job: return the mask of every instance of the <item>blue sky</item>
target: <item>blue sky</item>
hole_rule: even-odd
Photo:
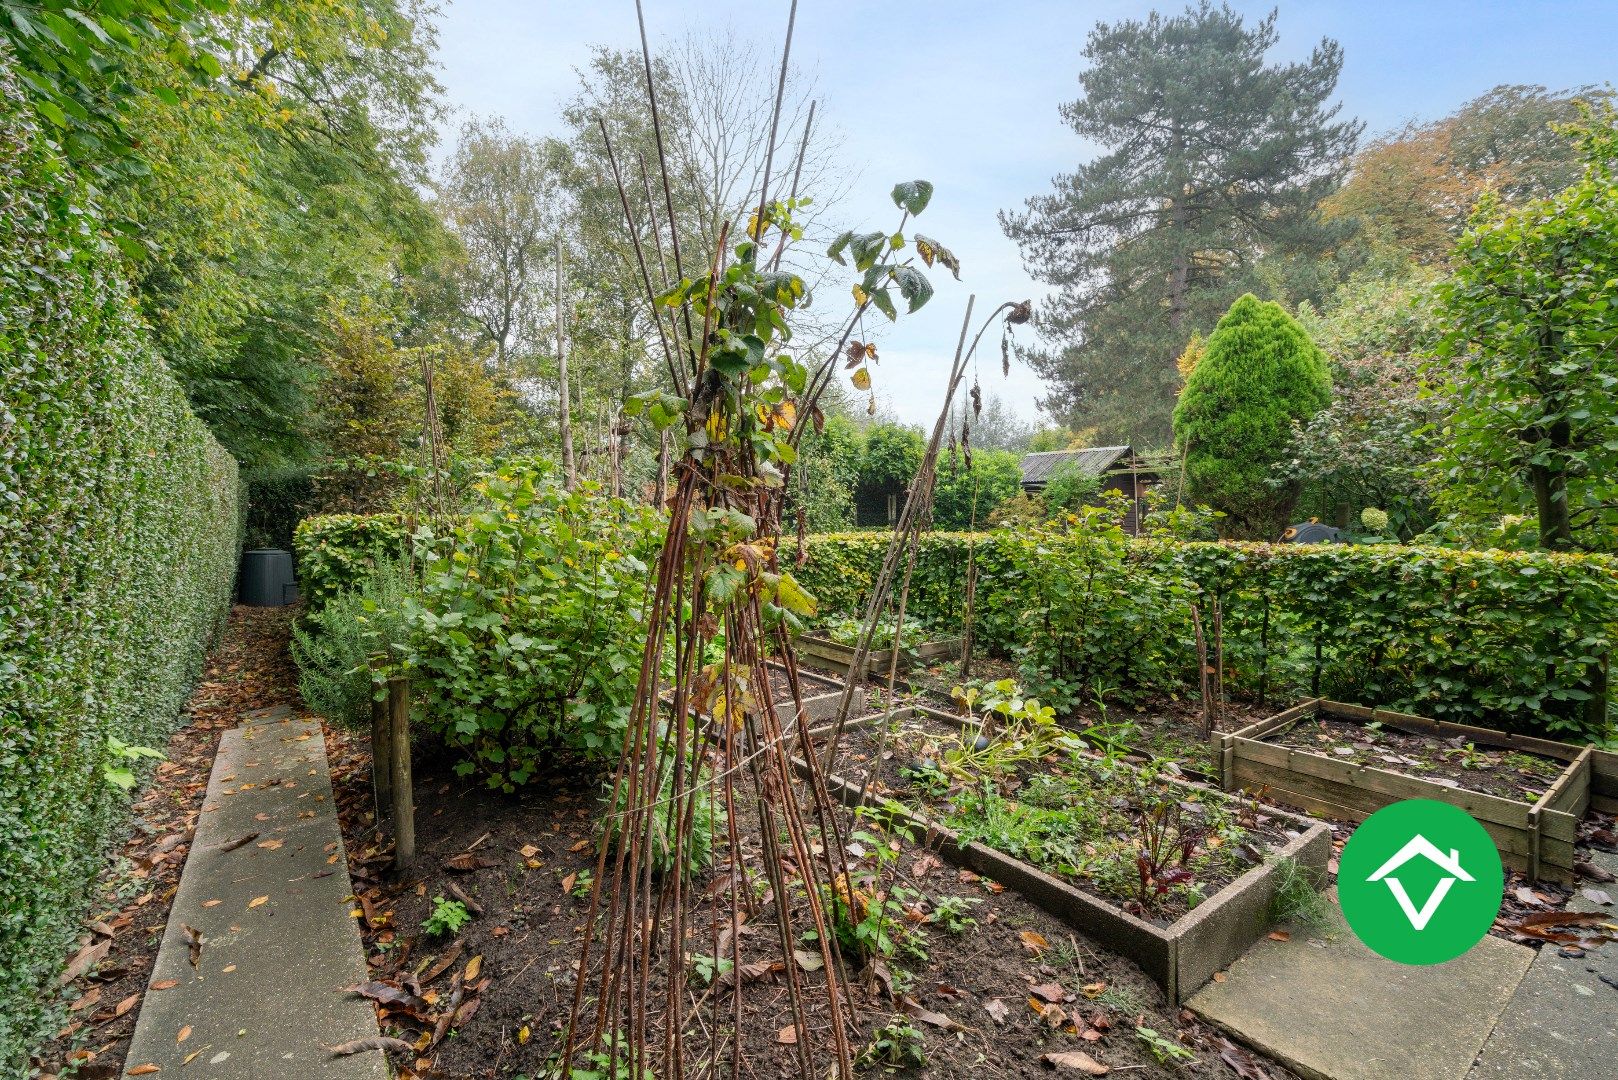
[[[907,422],[928,423],[936,416],[967,293],[977,292],[979,306],[1040,294],[995,218],[1095,152],[1060,122],[1057,103],[1077,97],[1083,42],[1094,23],[1179,8],[1134,0],[963,2],[800,0],[792,58],[817,80],[821,112],[844,133],[844,153],[857,175],[839,216],[850,226],[882,227],[893,221],[887,193],[898,179],[927,178],[937,185],[933,204],[921,220],[923,230],[951,247],[963,262],[962,283],[935,274],[936,298],[885,336],[877,382],[878,396]],[[1366,2],[1284,1],[1231,5],[1254,20],[1279,5],[1277,60],[1304,57],[1324,35],[1342,42],[1346,59],[1338,90],[1346,114],[1361,117],[1374,135],[1410,120],[1436,118],[1499,83],[1541,83],[1555,88],[1618,80],[1611,42],[1618,39],[1618,0],[1539,2]],[[558,133],[560,104],[572,93],[592,45],[637,46],[633,0],[460,0],[447,4],[440,22],[442,79],[450,105],[462,111],[503,116],[514,129],[536,135]],[[711,0],[700,6],[704,26],[726,26],[775,46],[785,30],[787,2]],[[1017,367],[1002,381],[997,356],[984,356],[984,388],[1033,420],[1041,380]],[[645,0],[652,44],[694,28],[693,5]]]

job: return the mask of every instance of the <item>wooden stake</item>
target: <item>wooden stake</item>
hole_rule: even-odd
[[[1214,640],[1215,713],[1207,730],[1211,739],[1216,723],[1223,723],[1225,711],[1224,662],[1222,624],[1222,604],[1217,593],[1211,597]]]
[[[378,699],[375,694],[375,681],[373,677],[371,708],[371,736],[373,793],[375,809],[375,825],[378,836],[382,833],[384,820],[393,813],[393,784],[392,780],[393,760],[392,730],[386,697]],[[373,676],[377,666],[373,663]]]
[[[407,875],[413,867],[415,852],[413,787],[409,730],[409,688],[407,678],[389,679],[387,706],[391,729],[393,826],[395,837],[395,874],[400,877]]]
[[[1194,602],[1190,605],[1194,629],[1199,670],[1200,690],[1202,706],[1202,734],[1205,739],[1211,738],[1213,729],[1213,709],[1210,682],[1210,671],[1199,606]]]

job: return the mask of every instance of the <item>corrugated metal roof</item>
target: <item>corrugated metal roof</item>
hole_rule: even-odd
[[[1020,464],[1023,485],[1044,485],[1059,467],[1071,463],[1089,474],[1099,477],[1104,474],[1122,459],[1132,454],[1132,448],[1127,445],[1064,451],[1031,453],[1024,456]]]

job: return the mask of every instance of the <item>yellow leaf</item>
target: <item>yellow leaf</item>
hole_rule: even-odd
[[[857,389],[862,391],[870,389],[871,384],[871,380],[869,372],[866,367],[861,367],[855,371],[851,377],[852,384]]]
[[[855,303],[862,306],[869,302],[869,294],[858,284],[852,285],[852,292]]]
[[[526,1045],[529,1041],[531,1037],[531,1028],[527,1025],[523,1025],[519,1030],[517,1034],[517,1040],[520,1045]]]
[[[481,965],[483,959],[481,955],[477,955],[472,958],[466,966],[463,976],[463,982],[471,982],[476,980],[481,970]]]
[[[269,900],[269,896],[265,895],[252,899],[247,906],[250,908],[255,908],[264,904]]]

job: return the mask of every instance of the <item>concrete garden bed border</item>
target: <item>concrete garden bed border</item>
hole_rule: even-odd
[[[1618,755],[1584,747],[1323,699],[1313,699],[1219,738],[1222,784],[1226,791],[1247,790],[1311,812],[1342,820],[1361,821],[1382,807],[1404,799],[1423,798],[1446,802],[1467,811],[1491,834],[1506,864],[1524,871],[1531,878],[1571,883],[1578,823],[1588,808],[1618,810]],[[1528,752],[1567,763],[1560,775],[1533,803],[1455,787],[1394,771],[1284,747],[1268,741],[1303,720],[1319,715],[1358,724],[1375,722],[1410,733],[1448,739],[1462,738],[1477,745]]]
[[[1016,891],[1031,902],[1133,962],[1162,987],[1170,1003],[1178,1005],[1247,950],[1271,925],[1270,911],[1280,882],[1277,862],[1289,858],[1323,880],[1332,848],[1329,826],[1283,811],[1271,812],[1297,826],[1300,834],[1269,853],[1269,857],[1166,927],[1154,925],[1025,862],[974,841],[963,842],[956,833],[921,813],[889,799],[868,794],[862,805],[887,811],[924,837],[926,845],[954,865],[969,869]],[[825,778],[829,792],[847,807],[861,807],[860,785],[831,774]],[[891,715],[916,715],[959,726],[962,718],[918,705],[895,708]],[[851,720],[849,726],[869,726],[891,714],[879,713]],[[1203,793],[1218,790],[1168,778],[1167,782]]]
[[[856,649],[852,647],[839,644],[821,635],[806,633],[796,637],[795,648],[800,660],[848,676],[851,672]],[[930,661],[959,657],[963,641],[957,637],[924,642],[899,649],[898,670],[904,671]],[[870,678],[884,677],[892,670],[895,649],[873,650],[868,654],[863,675]]]

